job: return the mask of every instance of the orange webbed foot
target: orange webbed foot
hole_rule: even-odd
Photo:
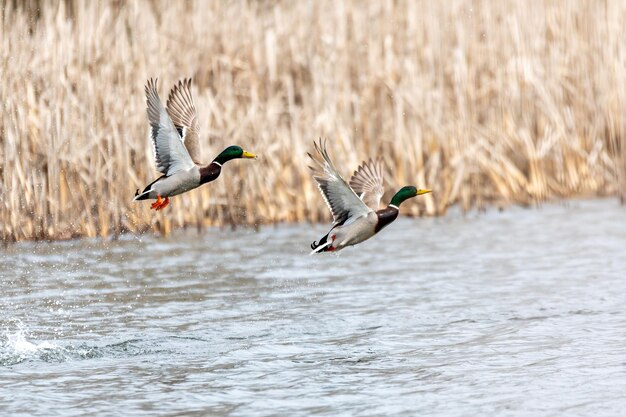
[[[166,201],[169,202],[167,198],[164,201],[160,195],[157,195],[157,200],[153,203],[151,205],[151,209],[160,210],[164,203],[165,203],[166,206],[168,204],[164,202]]]
[[[160,210],[164,209],[169,203],[169,197],[166,197],[159,205],[155,210],[159,211]]]
[[[162,199],[160,195],[157,195],[157,200],[153,203],[151,205],[151,209],[157,209],[160,205],[162,203]]]

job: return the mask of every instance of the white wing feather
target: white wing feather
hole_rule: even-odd
[[[343,224],[348,223],[361,216],[368,214],[371,210],[355,193],[339,174],[330,159],[326,150],[325,144],[320,140],[319,145],[314,142],[314,145],[317,152],[324,160],[320,161],[309,154],[309,156],[319,167],[310,167],[313,172],[313,177],[316,181],[323,197],[333,216],[335,224]]]
[[[195,166],[177,131],[164,107],[161,102],[157,90],[157,80],[150,79],[145,88],[148,118],[151,128],[150,136],[152,140],[157,170],[167,176],[170,176],[175,173],[182,170],[187,170]]]

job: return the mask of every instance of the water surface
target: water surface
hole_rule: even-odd
[[[260,232],[212,230],[203,235],[181,234],[163,239],[136,235],[106,242],[90,240],[14,245],[0,252],[0,326],[0,414],[16,416],[141,415],[326,416],[481,415],[620,415],[626,406],[626,210],[613,200],[594,200],[465,216],[455,215],[434,219],[400,219],[371,241],[335,255],[308,256],[308,244],[325,232],[325,227],[304,225],[263,228]]]

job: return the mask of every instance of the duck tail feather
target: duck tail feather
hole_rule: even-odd
[[[310,246],[313,250],[310,254],[310,255],[321,252],[331,244],[332,244],[332,241],[328,241],[329,232],[318,241],[314,241]]]
[[[138,188],[133,199],[133,201],[137,201],[149,199],[149,194],[151,191],[151,189],[146,190],[140,194]]]
[[[309,255],[313,255],[314,254],[323,252],[326,248],[332,244],[331,240],[326,242],[322,244],[317,244],[319,245],[315,246],[314,250],[309,253]],[[312,247],[313,249],[313,244]]]

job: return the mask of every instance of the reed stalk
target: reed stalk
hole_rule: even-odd
[[[410,215],[439,215],[455,204],[467,209],[491,205],[532,204],[549,199],[582,196],[624,195],[626,188],[626,147],[624,142],[626,99],[626,45],[623,32],[626,2],[476,0],[426,1],[181,1],[155,0],[74,2],[59,0],[22,2],[6,0],[1,5],[0,34],[0,238],[5,241],[116,235],[123,232],[168,231],[172,228],[326,220],[330,217],[310,176],[305,155],[317,137],[328,137],[335,164],[349,176],[362,159],[382,154],[387,168],[387,201],[395,189],[406,184],[435,189],[433,193],[412,201],[402,209]],[[134,191],[156,178],[148,134],[143,87],[148,77],[159,77],[162,100],[178,78],[193,77],[193,90],[200,118],[204,159],[208,161],[227,145],[238,144],[262,156],[258,161],[231,161],[217,181],[174,199],[165,212],[150,212],[148,203],[131,203]]]

